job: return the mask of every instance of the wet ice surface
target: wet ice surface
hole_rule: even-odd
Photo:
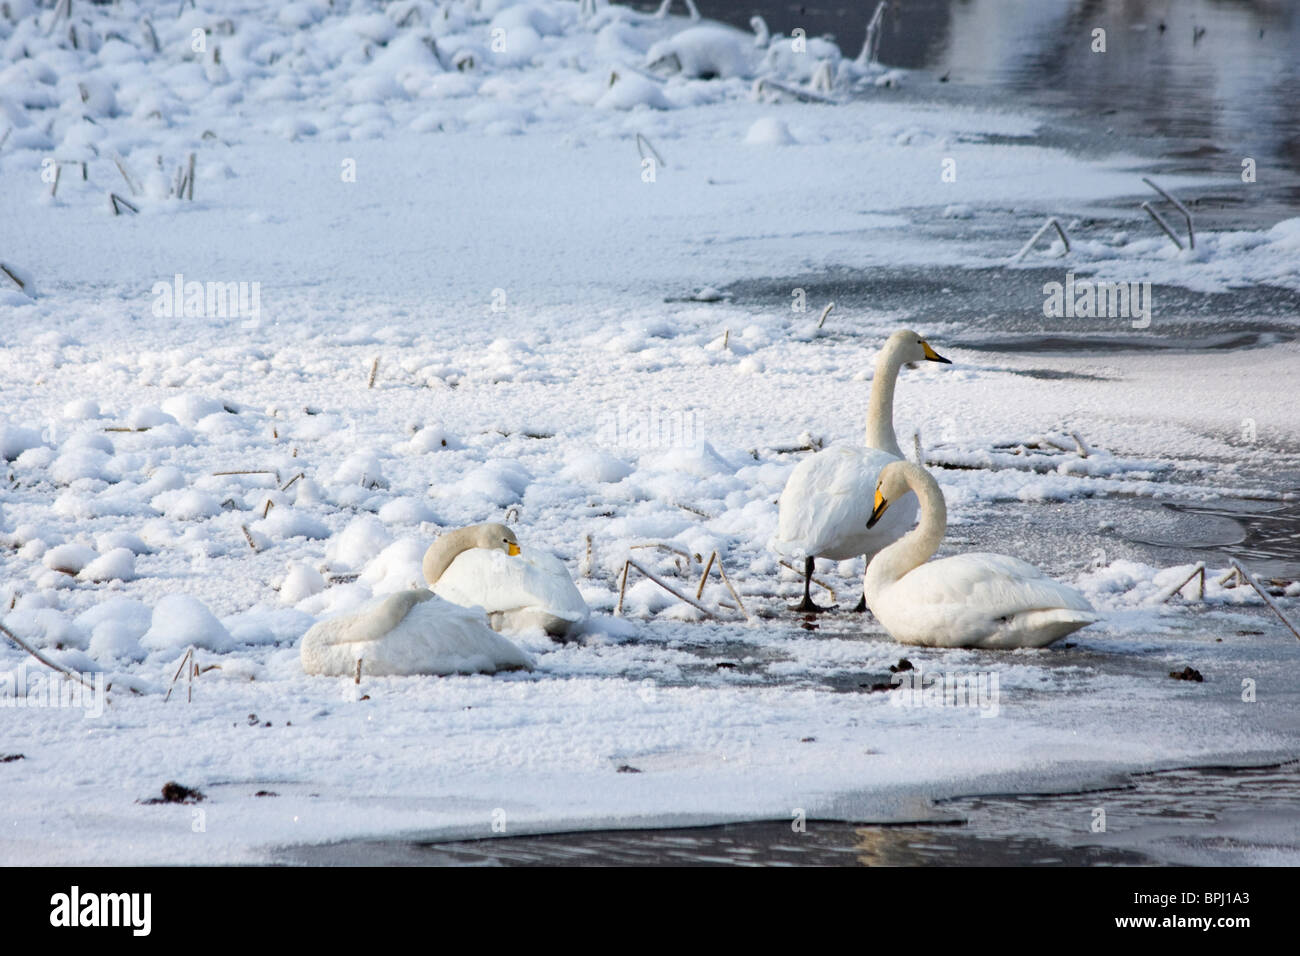
[[[1130,320],[1102,318],[1046,318],[1042,311],[1044,283],[1064,281],[1068,267],[1064,265],[1015,271],[900,268],[878,265],[866,270],[837,269],[823,272],[740,281],[726,286],[738,305],[753,305],[786,295],[793,288],[814,289],[818,298],[837,302],[837,309],[925,316],[933,327],[952,327],[952,344],[979,350],[1103,355],[1138,350],[1226,350],[1247,348],[1296,338],[1294,318],[1300,311],[1300,291],[1264,286],[1218,293],[1202,293],[1156,284],[1152,291],[1154,316],[1149,328],[1133,328]],[[828,319],[828,337],[852,340],[852,328]],[[1016,245],[1037,229],[1038,222],[1025,220],[1018,228]],[[998,233],[1006,237],[1005,224]]]
[[[575,833],[430,844],[406,843],[360,843],[290,850],[278,862],[317,865],[475,866],[590,865],[937,866],[1300,865],[1300,763],[1257,768],[1189,768],[1134,776],[1127,787],[1070,794],[989,796],[945,801],[941,806],[962,819],[943,825],[867,826],[811,820],[798,830],[792,822],[758,822],[706,828]]]

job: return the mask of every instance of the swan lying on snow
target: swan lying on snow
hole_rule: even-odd
[[[867,560],[911,529],[916,517],[916,498],[909,494],[893,504],[886,517],[869,525],[871,496],[883,467],[902,458],[893,425],[893,396],[899,370],[904,363],[928,361],[952,364],[912,330],[901,330],[892,334],[878,356],[869,400],[865,447],[832,446],[801,461],[789,478],[779,500],[778,529],[769,546],[778,553],[804,560],[805,585],[803,601],[794,609],[810,614],[825,610],[812,602],[809,591],[815,556],[842,561],[862,554]],[[866,610],[865,598],[856,609]]]
[[[590,611],[561,561],[546,552],[530,550],[522,554],[513,531],[501,524],[480,524],[444,534],[427,551],[422,565],[426,581],[436,594],[458,605],[483,607],[493,628],[510,633],[539,627],[554,637],[563,637],[587,621]]]
[[[502,670],[532,670],[533,662],[527,654],[490,628],[481,611],[462,607],[440,598],[425,588],[400,591],[369,603],[356,612],[317,623],[303,636],[300,653],[303,669],[309,675],[352,676],[360,660],[362,673],[368,676],[469,673],[491,673]]]
[[[587,621],[590,612],[561,561],[543,552],[522,555],[513,531],[501,524],[480,524],[444,534],[426,551],[421,568],[431,589],[408,589],[370,602],[356,612],[317,623],[303,637],[300,653],[304,671],[315,675],[348,676],[354,674],[358,659],[366,676],[392,675],[470,673],[533,668],[531,657],[498,632],[541,628],[553,636],[564,636]]]
[[[864,577],[864,593],[872,612],[894,639],[905,644],[993,649],[1042,647],[1100,619],[1084,595],[1048,577],[1035,567],[1011,556],[985,553],[962,554],[930,562],[946,531],[946,504],[935,479],[919,465],[901,461],[885,466],[878,481],[869,527],[876,525],[895,503],[912,493],[920,499],[921,519],[918,527],[880,552],[871,560]]]

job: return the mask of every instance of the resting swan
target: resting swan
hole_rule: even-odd
[[[440,598],[427,589],[404,590],[371,602],[352,614],[339,616],[317,623],[303,637],[300,654],[303,669],[308,675],[349,676],[355,674],[358,660],[363,674],[370,676],[495,672],[501,670],[532,670],[533,662],[526,653],[490,628],[480,610],[463,608]]]
[[[778,530],[770,545],[776,552],[804,561],[805,586],[803,600],[794,610],[811,614],[826,610],[812,602],[809,591],[815,556],[842,561],[862,554],[870,563],[872,556],[911,529],[916,517],[916,499],[910,495],[895,504],[886,519],[869,527],[871,495],[883,467],[902,458],[893,425],[893,396],[898,373],[903,364],[925,360],[952,364],[912,330],[900,330],[891,335],[877,357],[868,410],[865,447],[839,445],[820,451],[800,462],[788,480],[779,500]],[[865,599],[857,605],[858,612],[866,609]]]
[[[303,669],[310,675],[351,676],[360,660],[363,674],[374,676],[391,675],[470,673],[533,668],[531,657],[495,631],[479,607],[447,599],[426,588],[401,591],[372,601],[356,612],[317,623],[303,637],[300,653]],[[426,553],[422,568],[430,585],[463,553],[494,549],[490,553],[503,559],[520,553],[513,533],[500,524],[474,526],[444,535]]]
[[[424,578],[436,594],[457,605],[483,607],[493,628],[508,633],[540,627],[553,637],[563,637],[587,621],[590,611],[561,560],[539,550],[522,554],[515,535],[507,526],[495,523],[470,526],[440,536],[428,550],[423,561]]]
[[[880,473],[868,528],[873,526],[911,491],[920,501],[920,525],[878,553],[870,562],[864,576],[864,594],[873,614],[895,640],[905,644],[992,649],[1043,647],[1099,619],[1086,598],[1076,590],[1047,577],[1036,567],[1010,556],[975,552],[929,561],[938,548],[946,529],[946,504],[935,478],[917,464],[902,461],[887,465]]]

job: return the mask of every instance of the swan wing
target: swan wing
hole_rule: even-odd
[[[865,527],[873,509],[874,493],[880,470],[898,457],[877,449],[843,445],[831,447],[806,458],[794,469],[780,497],[777,532],[771,542],[773,551],[792,557],[821,556],[836,560],[874,553],[906,533],[916,519],[916,498],[912,493],[888,509],[880,522],[870,530]]]
[[[1043,646],[1098,619],[1096,612],[1080,592],[1045,575],[1041,570],[1015,557],[972,552],[922,564],[885,589],[882,623],[901,640],[938,646],[997,647]]]
[[[489,615],[508,614],[519,611],[537,612],[574,624],[586,621],[590,610],[573,582],[564,563],[552,555],[531,549],[516,556],[510,556],[500,551],[474,548],[460,554],[438,580],[433,590],[439,596],[458,605],[482,607]]]
[[[461,607],[439,598],[426,589],[412,589],[371,601],[355,612],[320,621],[305,633],[300,646],[300,658],[306,674],[351,677],[360,659],[363,673],[371,676],[392,675],[472,673],[512,669],[532,669],[533,662],[526,653],[490,628],[481,611]]]

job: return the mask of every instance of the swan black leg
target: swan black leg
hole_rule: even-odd
[[[861,595],[858,604],[853,609],[854,612],[859,613],[865,613],[867,610],[867,606],[865,600],[865,595]]]
[[[802,613],[824,613],[825,608],[814,603],[810,596],[811,577],[814,569],[814,558],[810,556],[805,559],[805,583],[803,599],[793,610]]]

